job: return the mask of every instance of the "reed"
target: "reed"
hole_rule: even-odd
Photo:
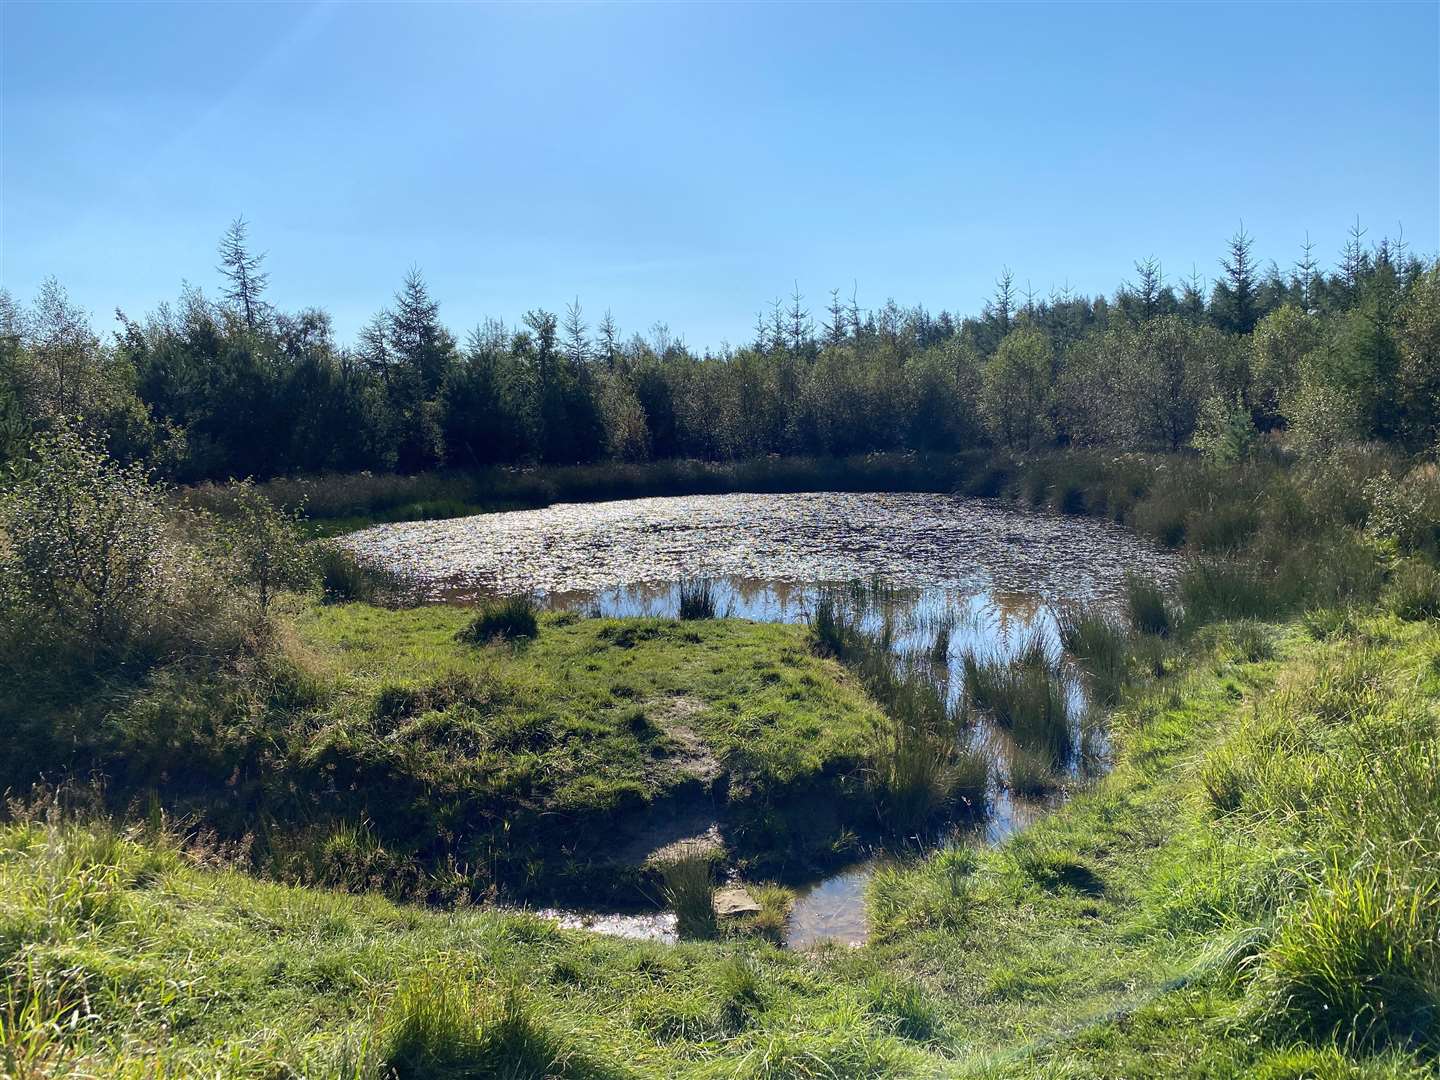
[[[1083,604],[1071,604],[1060,608],[1055,615],[1063,648],[1089,677],[1093,697],[1099,704],[1112,705],[1117,701],[1130,672],[1131,638],[1129,628],[1097,607]]]

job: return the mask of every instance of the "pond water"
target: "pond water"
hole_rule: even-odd
[[[959,658],[966,650],[1005,658],[1037,633],[1058,654],[1055,610],[1070,600],[1119,606],[1127,572],[1169,580],[1177,570],[1174,556],[1112,522],[1035,511],[1002,503],[932,493],[727,494],[576,504],[447,520],[378,525],[343,538],[358,557],[402,576],[422,601],[462,602],[521,591],[537,595],[550,607],[613,615],[675,616],[682,579],[708,579],[721,615],[764,621],[800,622],[810,619],[821,593],[835,594],[838,583],[884,579],[884,604],[867,606],[866,625],[888,622],[897,653],[929,657],[928,669],[954,700],[964,687]],[[875,870],[889,856],[870,856],[825,879],[798,887],[786,940],[794,948],[829,940],[856,945],[866,938],[864,891]],[[1053,805],[1057,797],[1018,799],[1001,788],[985,821],[945,837],[945,842],[995,843]],[[661,940],[673,940],[673,916],[547,911],[564,925]],[[1085,713],[1081,681],[1070,682],[1077,752],[1065,768],[1071,780],[1103,771],[1108,750],[1103,729],[1078,727]],[[941,629],[948,640],[937,656],[932,648]],[[971,737],[989,739],[996,734],[979,725]]]

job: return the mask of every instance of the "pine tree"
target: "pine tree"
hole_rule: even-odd
[[[847,329],[847,314],[845,306],[840,302],[838,289],[831,289],[831,302],[826,310],[829,318],[823,325],[826,344],[832,346],[839,345],[845,340]]]
[[[1158,314],[1160,295],[1163,288],[1163,274],[1160,262],[1153,255],[1134,263],[1138,279],[1134,289],[1134,294],[1140,305],[1142,317],[1147,320]]]
[[[224,297],[239,310],[248,329],[253,330],[266,316],[266,306],[261,297],[268,282],[268,274],[261,269],[265,254],[251,254],[247,245],[248,224],[241,216],[233,221],[220,241],[219,248],[221,264],[217,269],[228,282],[224,290]]]
[[[1361,280],[1369,265],[1369,258],[1363,243],[1366,230],[1361,227],[1359,216],[1348,233],[1348,239],[1342,254],[1341,273],[1344,284],[1352,299],[1357,291]]]
[[[1223,327],[1231,332],[1245,334],[1253,330],[1257,317],[1255,270],[1253,264],[1253,239],[1246,231],[1242,222],[1240,229],[1230,238],[1228,255],[1220,260],[1227,279],[1216,287]]]
[[[1296,262],[1295,275],[1298,284],[1302,308],[1308,312],[1314,307],[1314,285],[1319,268],[1313,254],[1313,244],[1307,230],[1302,249],[1301,258]]]
[[[567,355],[573,365],[580,366],[587,362],[590,355],[590,345],[586,336],[587,326],[583,321],[582,310],[578,297],[572,303],[567,305],[564,325]]]
[[[608,366],[613,367],[617,359],[619,330],[613,318],[611,311],[607,308],[601,321],[597,328],[600,336],[600,354]]]
[[[999,327],[1002,337],[1009,332],[1014,308],[1014,279],[1011,270],[1007,266],[1002,268],[1002,276],[996,280],[996,293],[991,305],[993,315]]]
[[[792,303],[787,315],[788,320],[787,331],[788,344],[792,352],[799,352],[809,341],[813,333],[813,323],[810,319],[810,312],[802,306],[803,297],[798,288],[798,281],[795,281],[792,296]]]
[[[438,316],[439,304],[431,297],[420,270],[412,267],[395,297],[395,307],[388,320],[388,339],[396,358],[418,377],[424,397],[429,398],[438,390],[452,358],[454,344],[449,334],[440,323]]]

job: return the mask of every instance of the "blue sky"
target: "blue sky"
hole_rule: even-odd
[[[1225,239],[1243,219],[1264,259],[1292,262],[1307,229],[1322,258],[1333,262],[1357,213],[1375,238],[1400,224],[1417,252],[1440,250],[1440,5],[722,5],[36,4],[0,3],[1,282],[22,300],[52,274],[108,329],[115,306],[137,315],[178,294],[182,279],[214,290],[215,243],[230,219],[243,212],[268,259],[273,303],[328,308],[343,341],[389,299],[410,265],[421,267],[454,330],[580,298],[592,323],[608,305],[627,334],[663,320],[695,347],[746,340],[756,311],[797,281],[817,314],[831,287],[858,288],[862,307],[896,301],[976,313],[1004,264],[1038,291],[1110,292],[1142,255],[1160,257],[1168,276],[1215,275]]]

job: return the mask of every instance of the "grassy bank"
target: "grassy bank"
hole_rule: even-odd
[[[329,605],[297,601],[279,619],[263,665],[242,677],[187,668],[164,670],[134,689],[82,687],[26,711],[12,739],[30,750],[7,763],[7,783],[17,791],[41,769],[106,777],[105,800],[117,809],[195,818],[248,850],[256,868],[283,879],[449,902],[495,895],[582,898],[594,903],[638,903],[653,891],[639,870],[648,834],[654,847],[679,837],[655,831],[650,821],[690,820],[698,831],[717,822],[740,864],[778,875],[833,857],[833,844],[867,819],[859,774],[875,707],[835,664],[810,653],[801,628],[716,620],[614,620],[543,614],[533,640],[474,642],[465,632],[475,612],[457,607],[390,609],[361,604]],[[815,800],[827,813],[791,812]]]
[[[274,885],[212,866],[223,853],[165,834],[31,820],[9,826],[0,839],[0,941],[7,973],[2,1046],[12,1073],[34,1076],[69,1065],[93,1075],[164,1074],[398,1076],[1209,1076],[1325,1077],[1433,1075],[1440,968],[1433,931],[1440,886],[1435,820],[1440,636],[1433,624],[1378,618],[1263,627],[1264,648],[1254,648],[1252,628],[1213,627],[1194,643],[1187,671],[1129,698],[1115,717],[1120,759],[1109,777],[997,851],[950,850],[879,877],[871,892],[875,939],[867,948],[796,956],[757,942],[654,946],[598,938],[529,917],[428,912],[373,899]]]

